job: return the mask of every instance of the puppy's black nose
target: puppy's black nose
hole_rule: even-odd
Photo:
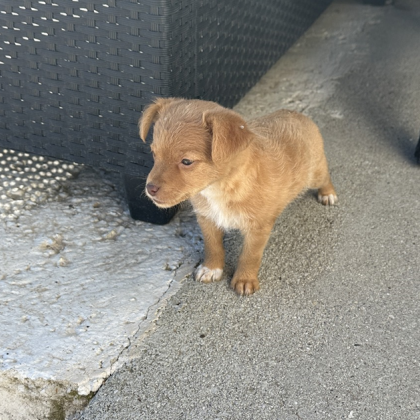
[[[153,184],[150,184],[150,183],[146,185],[147,192],[152,196],[155,196],[159,189],[159,187]]]

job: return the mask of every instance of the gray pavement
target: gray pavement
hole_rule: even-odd
[[[229,289],[228,276],[217,284],[204,285],[187,278],[180,290],[170,299],[150,332],[133,343],[130,349],[131,360],[108,379],[79,418],[83,420],[176,419],[420,419],[420,168],[415,163],[413,154],[420,127],[420,1],[396,0],[393,4],[377,8],[357,2],[335,2],[299,42],[274,67],[236,108],[248,117],[285,107],[303,110],[319,124],[324,135],[332,177],[340,198],[338,207],[326,208],[318,204],[313,193],[309,192],[290,205],[277,222],[266,251],[260,274],[261,290],[251,297],[240,298]],[[231,232],[226,238],[228,253],[228,275],[232,272],[241,241],[237,234]]]

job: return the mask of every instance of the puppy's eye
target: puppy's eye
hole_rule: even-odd
[[[195,162],[193,161],[188,159],[184,159],[180,162],[185,166],[189,166]]]

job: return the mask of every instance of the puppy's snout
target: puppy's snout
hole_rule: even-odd
[[[157,193],[159,189],[159,187],[153,184],[149,183],[146,186],[147,191],[151,196],[155,196]]]

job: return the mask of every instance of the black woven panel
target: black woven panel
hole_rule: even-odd
[[[138,137],[136,123],[142,108],[155,95],[167,96],[169,92],[168,83],[167,28],[165,10],[158,1],[145,2],[106,0],[100,1],[55,1],[3,0],[1,4],[0,23],[0,145],[5,147],[126,172],[145,172],[151,165],[150,158]]]
[[[140,2],[133,0],[104,0],[100,1],[76,0],[2,0],[0,6],[0,146],[96,166],[128,174],[143,175],[148,172],[152,163],[146,146],[139,140],[136,126],[141,110],[154,96],[180,96],[213,100],[232,107],[246,92],[308,27],[330,2],[330,0],[216,0],[202,1],[147,0]]]
[[[171,23],[172,34],[169,50],[172,68],[170,89],[173,96],[179,96],[217,101],[225,106],[231,107],[238,102],[241,98],[304,32],[331,2],[331,0],[216,0],[200,1],[189,0],[180,2],[172,2]]]

